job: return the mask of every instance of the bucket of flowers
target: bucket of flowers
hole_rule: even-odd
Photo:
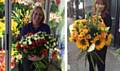
[[[107,27],[104,22],[102,18],[100,17],[102,16],[95,15],[93,16],[89,16],[88,18],[79,20],[75,20],[69,27],[70,35],[69,40],[75,42],[77,46],[78,49],[79,47],[80,51],[80,55],[79,57],[84,54],[86,59],[87,57],[87,55],[90,54],[90,56],[95,57],[101,61],[103,60],[98,56],[100,55],[98,55],[93,51],[101,51],[104,47],[105,46],[110,46],[112,38],[112,35],[109,31],[110,27]],[[94,55],[94,56],[91,55],[95,54]]]
[[[44,56],[42,55],[46,56],[41,60],[35,61],[33,63],[37,71],[44,71],[44,70],[47,66],[50,61],[52,60],[56,60],[59,55],[56,49],[57,49],[57,43],[58,45],[57,40],[54,36],[53,38],[53,35],[49,34],[49,35],[44,32],[37,32],[39,33],[32,34],[28,36],[27,34],[25,37],[23,37],[19,42],[18,41],[16,46],[18,51],[21,52],[22,56],[22,58],[25,58],[29,56],[27,55],[35,55],[39,57]]]

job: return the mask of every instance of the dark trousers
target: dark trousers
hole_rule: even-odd
[[[33,62],[27,59],[23,59],[23,63],[21,65],[19,62],[19,71],[34,71],[35,69],[35,68],[32,63],[33,63]]]
[[[95,66],[97,65],[98,71],[105,71],[105,61],[106,57],[107,47],[105,46],[102,50],[98,51],[96,50],[88,54],[88,58],[89,66],[89,71],[94,71],[94,67],[96,70]],[[92,56],[92,60],[91,58]],[[96,57],[96,55],[97,55],[97,56]],[[98,58],[98,56],[99,56],[99,57]]]

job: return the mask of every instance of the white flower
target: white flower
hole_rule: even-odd
[[[106,27],[105,30],[107,33],[109,31],[110,27]]]
[[[49,42],[46,43],[49,44]]]
[[[28,43],[25,41],[22,43],[25,45]]]
[[[93,52],[91,51],[95,50],[95,44],[91,44],[91,45],[88,50],[88,52]]]
[[[56,46],[56,43],[54,41],[53,46]]]
[[[32,41],[30,40],[28,40],[28,45],[31,45],[32,43]]]

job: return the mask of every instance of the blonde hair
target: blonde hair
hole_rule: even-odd
[[[45,13],[44,9],[40,6],[35,6],[32,11],[31,14],[31,21],[32,23],[33,15],[34,11],[38,9],[41,11],[42,11],[43,15],[43,17],[41,21],[42,22],[44,22],[45,18]]]

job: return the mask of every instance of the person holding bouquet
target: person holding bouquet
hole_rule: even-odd
[[[93,9],[94,12],[92,13],[97,14],[102,17],[102,18],[104,22],[107,27],[110,27],[111,30],[112,21],[111,18],[109,11],[109,5],[108,7],[109,4],[107,0],[96,0],[95,5]],[[107,46],[104,46],[103,49],[99,50],[101,51],[96,50],[92,51],[95,52],[97,54],[100,59],[99,59],[95,56],[93,54],[92,59],[93,57],[92,61],[91,58],[89,54],[88,55],[89,69],[89,71],[93,71],[97,68],[93,68],[97,65],[98,71],[105,71],[105,63],[107,50]]]
[[[45,17],[44,11],[42,7],[38,6],[36,6],[33,10],[31,14],[31,22],[24,26],[23,27],[21,30],[19,38],[20,39],[26,35],[29,35],[34,34],[38,32],[47,32],[45,33],[50,34],[50,27],[46,24],[44,23]],[[34,61],[41,60],[46,56],[42,55],[40,56],[42,57],[39,57],[35,55],[28,55],[28,57],[23,59],[22,58],[23,64],[18,67],[20,67],[20,71],[34,71],[35,69],[34,65],[32,64]]]

